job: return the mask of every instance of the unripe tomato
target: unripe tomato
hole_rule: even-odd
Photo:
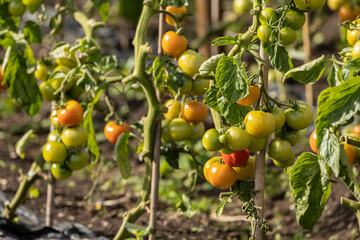
[[[210,85],[210,80],[206,79],[195,79],[197,80],[193,80],[192,84],[192,88],[190,92],[191,95],[203,95],[208,89]]]
[[[306,18],[305,13],[292,10],[288,10],[286,13],[285,18],[286,25],[293,28],[294,30],[298,30],[301,29],[304,24],[306,20]]]
[[[344,141],[342,144],[343,144],[344,149],[346,153],[347,161],[350,164],[348,165],[353,165],[357,163],[356,158],[356,156],[357,150],[355,146],[348,144],[347,145]]]
[[[354,46],[352,50],[352,60],[354,60],[360,57],[360,41],[358,41]]]
[[[191,100],[184,103],[181,109],[181,115],[186,121],[194,123],[198,123],[202,122],[206,119],[208,111],[206,106],[204,103],[196,101]]]
[[[218,151],[222,154],[231,154],[235,152],[236,151],[232,149],[225,144],[224,144],[223,148]]]
[[[259,19],[261,23],[261,24],[265,24],[272,25],[277,21],[278,21],[278,17],[274,9],[267,7],[269,8],[264,8],[260,13]]]
[[[41,81],[46,81],[48,77],[48,69],[46,65],[42,64],[38,64],[37,66],[37,70],[34,73],[35,78]]]
[[[169,129],[169,121],[167,120],[162,120],[162,131],[161,140],[166,143],[168,143],[173,142],[173,138],[172,140]]]
[[[83,110],[79,102],[78,102],[74,100],[71,100],[66,103],[66,107],[64,108],[60,108],[57,112],[57,116],[59,120],[59,123],[64,126],[70,127],[78,125],[82,120],[83,118]]]
[[[297,38],[297,34],[295,30],[293,28],[289,27],[285,27],[280,30],[280,42],[284,45],[289,45],[295,42]]]
[[[280,129],[284,126],[285,122],[285,114],[283,110],[279,107],[275,107],[271,110],[271,114],[273,114],[275,118],[276,125],[275,126],[275,131],[279,130]]]
[[[355,126],[351,129],[351,133],[353,133],[359,135],[360,135],[360,124]]]
[[[72,170],[79,170],[85,167],[86,166],[88,161],[87,160],[86,154],[81,150],[76,150],[78,151],[74,151],[65,161],[66,166],[67,166]]]
[[[39,89],[42,96],[42,99],[46,101],[51,101],[56,100],[60,97],[58,95],[54,95],[55,90],[52,88],[51,84],[47,81],[45,82],[41,82],[40,86],[39,84]]]
[[[110,121],[105,125],[104,130],[104,134],[107,140],[111,143],[116,144],[118,138],[122,133],[131,131],[130,130],[130,128],[127,123],[124,123],[120,125],[113,121]]]
[[[255,158],[254,156],[250,156],[247,162],[243,166],[239,167],[234,167],[232,168],[236,171],[237,179],[238,180],[250,180],[254,178],[255,176],[255,167],[256,163]]]
[[[42,0],[22,0],[22,2],[25,6],[32,7],[38,7],[42,2]]]
[[[316,129],[315,129],[310,136],[309,141],[310,148],[311,148],[313,152],[317,154],[318,152],[318,150],[316,144],[317,135],[316,133]]]
[[[208,180],[213,186],[221,189],[225,189],[229,188],[234,185],[237,179],[236,171],[231,167],[225,164],[219,163],[221,162],[214,161],[210,166],[207,171],[207,176]]]
[[[206,150],[211,152],[218,151],[224,147],[224,143],[221,143],[219,140],[220,134],[216,129],[212,128],[212,129],[207,130],[203,136],[202,141],[202,143],[204,147]]]
[[[69,178],[72,174],[72,170],[65,165],[63,164],[52,164],[51,167],[51,171],[54,177],[58,179],[64,179]]]
[[[256,85],[249,85],[249,91],[248,95],[244,98],[237,101],[238,104],[244,106],[250,106],[254,104],[259,100],[260,96],[260,87]]]
[[[290,157],[285,161],[281,161],[274,159],[272,159],[273,162],[277,167],[282,168],[287,168],[291,166],[295,163],[295,156],[294,152],[292,152]]]
[[[295,0],[294,2],[297,8],[303,11],[317,10],[321,8],[325,5],[326,0]]]
[[[68,57],[60,57],[55,60],[56,64],[60,66],[64,66],[70,69],[71,69],[77,66],[76,61],[75,61],[72,59]]]
[[[208,177],[208,173],[210,170],[211,165],[215,162],[216,162],[221,158],[217,156],[215,157],[214,157],[208,160],[205,164],[203,169],[203,173],[206,180],[209,181]]]
[[[267,24],[262,24],[258,27],[257,31],[257,35],[259,38],[261,42],[265,43],[270,41],[271,36],[272,32],[272,28]]]
[[[50,132],[47,138],[47,142],[57,142],[59,141],[61,136],[58,130],[52,130],[54,131]]]
[[[67,151],[65,145],[61,143],[55,142],[47,142],[43,147],[43,152],[42,150],[44,160],[51,163],[63,163],[65,160],[67,156]]]
[[[289,142],[291,145],[292,146],[296,145],[296,144],[300,139],[300,131],[298,130],[289,130],[291,131],[285,130],[279,130],[275,132],[274,135],[275,138],[280,138],[285,140]]]
[[[184,36],[178,34],[173,31],[168,31],[163,35],[161,45],[162,43],[162,48],[166,54],[166,55],[171,56],[175,56],[173,57],[177,58],[187,49],[188,41]]]
[[[50,121],[55,128],[57,128],[61,127],[61,126],[59,122],[59,120],[57,116],[57,110],[55,109],[54,108],[51,112],[50,117]]]
[[[77,125],[79,126],[64,129],[61,134],[61,137],[62,141],[66,146],[71,147],[79,147],[85,144],[87,140],[88,135],[87,131],[84,126],[80,125]]]
[[[65,65],[59,65],[55,67],[53,71],[54,73],[56,72],[60,72],[67,73],[72,69]]]
[[[359,38],[359,31],[357,30],[347,30],[347,40],[350,45],[353,46],[358,42]],[[360,27],[360,22],[359,20],[356,24],[354,20],[352,27],[353,26]]]
[[[355,20],[360,13],[360,7],[356,6],[355,9],[352,9],[349,4],[346,3],[340,7],[338,11],[338,15],[341,21],[343,21],[343,22],[347,20],[351,21]]]
[[[192,86],[193,82],[192,79],[191,79],[188,77],[187,76],[183,86],[179,89],[180,96],[181,95],[185,95],[189,93],[190,93],[191,89],[192,91]]]
[[[308,103],[300,101],[297,101],[298,105],[298,109],[290,108],[285,111],[286,123],[289,126],[293,129],[297,130],[301,130],[304,129],[310,125],[313,120],[313,111],[311,107]]]
[[[8,9],[9,13],[13,16],[22,16],[24,13],[26,9],[26,6],[20,1],[22,0],[11,0],[8,5]]]
[[[231,154],[221,154],[221,156],[224,162],[231,167],[239,167],[245,165],[249,159],[250,153],[248,149],[246,149],[244,150],[235,152]]]
[[[181,105],[177,100],[169,99],[165,104],[165,105],[168,109],[167,113],[164,114],[164,116],[166,120],[170,121],[175,118],[178,118],[181,110]]]
[[[57,90],[61,87],[62,84],[65,79],[63,78],[52,78],[54,79],[49,79],[47,82],[51,84],[52,88],[56,91]],[[73,78],[66,82],[66,83],[64,87],[64,90],[67,91],[71,89],[74,85],[75,83],[75,79]]]
[[[190,124],[184,119],[182,118],[176,118],[172,120],[169,125],[169,130],[171,137],[174,141],[181,141],[188,140],[192,131]]]
[[[193,141],[201,139],[204,134],[205,130],[205,126],[203,122],[199,122],[201,123],[190,123],[191,129],[191,133],[189,139]]]
[[[343,5],[348,1],[346,0],[327,0],[328,7],[333,11],[336,11]]]
[[[255,152],[260,151],[264,149],[265,149],[266,146],[268,142],[268,138],[267,137],[265,138],[260,139],[254,138],[254,137],[250,135],[250,145],[248,146],[248,150]]]
[[[288,141],[281,139],[275,139],[271,141],[269,147],[269,151],[268,153],[270,157],[277,160],[278,161],[287,161],[292,153],[293,151],[291,147],[291,145]]]
[[[256,138],[266,138],[271,135],[274,131],[276,126],[275,117],[270,113],[265,112],[261,111],[250,111],[245,117],[245,121],[244,119],[246,131],[251,135]]]
[[[244,130],[240,128],[236,127],[231,127],[227,130],[226,134],[227,138],[226,145],[231,149],[234,151],[241,151],[247,149],[250,144],[250,137],[248,133]]]
[[[167,6],[165,10],[168,12],[172,13],[174,15],[179,18],[183,17],[187,12],[187,10],[186,6],[179,7]],[[174,27],[176,26],[174,20],[170,15],[166,14],[166,22],[170,25]],[[179,22],[179,26],[180,25],[184,22],[183,20]]]
[[[243,15],[241,14],[247,13],[252,9],[253,5],[251,0],[234,0],[233,2],[233,6],[234,12],[238,14],[239,15]]]
[[[4,83],[3,79],[2,68],[0,65],[0,91],[2,89],[6,89],[7,87],[7,83]]]
[[[178,64],[180,69],[184,71],[184,73],[190,77],[192,77],[194,74],[199,73],[199,69],[202,63],[206,60],[204,56],[203,55],[192,50],[187,50],[181,54],[178,59]]]

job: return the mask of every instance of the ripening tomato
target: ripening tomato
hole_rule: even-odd
[[[266,138],[272,134],[274,132],[276,124],[275,118],[273,114],[261,111],[250,111],[245,117],[245,121],[244,119],[246,131],[251,135],[256,138]]]
[[[240,128],[236,127],[230,127],[226,132],[226,138],[225,142],[226,144],[231,150],[236,151],[241,151],[247,149],[250,144],[250,137],[248,133],[244,130]]]
[[[161,44],[164,51],[168,56],[173,56],[177,58],[187,49],[188,41],[185,37],[173,31],[168,31],[163,35]]]
[[[49,79],[47,82],[51,84],[52,87],[55,91],[59,89],[62,85],[65,80],[64,78],[52,78],[54,79]],[[65,82],[64,90],[67,91],[71,89],[74,85],[75,83],[75,79],[73,78],[68,80],[67,80],[66,84]]]
[[[72,174],[72,170],[70,168],[63,164],[52,164],[51,167],[51,171],[54,177],[58,179],[64,179],[69,178]]]
[[[87,160],[86,154],[81,150],[76,150],[67,157],[65,161],[66,166],[67,166],[72,170],[79,170],[85,167],[86,166],[88,161]]]
[[[242,15],[246,13],[249,13],[253,6],[253,5],[251,0],[234,0],[233,3],[233,8],[234,12],[238,14],[238,15]]]
[[[237,179],[242,181],[243,180],[250,180],[254,178],[255,176],[255,162],[256,164],[255,158],[254,156],[250,156],[247,162],[243,166],[239,167],[234,167],[232,168],[236,171]]]
[[[295,30],[293,28],[289,27],[285,27],[280,30],[280,42],[284,45],[289,45],[295,42],[297,38],[297,34]]]
[[[58,109],[57,114],[58,120],[59,118],[59,123],[64,126],[70,127],[78,125],[82,120],[83,118],[83,110],[79,102],[78,102],[74,100],[71,100],[67,102],[65,107],[63,108]]]
[[[8,12],[13,16],[22,16],[24,13],[26,9],[26,6],[20,1],[22,0],[13,0],[9,2],[8,7]]]
[[[184,73],[190,77],[191,77],[195,74],[199,73],[199,69],[201,65],[205,60],[205,58],[203,55],[192,50],[187,50],[181,54],[178,59],[178,63],[179,67]]]
[[[360,7],[356,6],[355,9],[352,9],[349,4],[346,3],[340,7],[338,11],[338,15],[341,21],[343,21],[343,22],[348,20],[351,21],[355,20],[360,13]]]
[[[191,133],[189,139],[193,141],[201,139],[204,134],[205,130],[205,126],[203,122],[199,122],[201,123],[190,123],[191,131]]]
[[[268,24],[262,24],[258,27],[257,31],[257,35],[259,38],[261,42],[266,43],[270,41],[271,41],[272,29]]]
[[[265,149],[266,146],[268,142],[268,137],[260,139],[254,138],[254,137],[250,135],[250,145],[248,146],[248,150],[255,152],[260,151],[264,149]]]
[[[348,1],[346,0],[327,0],[328,7],[333,11],[336,11],[343,5]]]
[[[172,120],[169,125],[169,130],[171,137],[174,141],[181,141],[188,140],[192,131],[192,129],[189,123],[183,118],[176,118]]]
[[[350,45],[353,46],[358,42],[359,38],[359,31],[357,30],[347,30],[347,40]],[[357,21],[355,24],[355,20],[351,25],[352,26],[360,27],[360,21]]]
[[[165,10],[168,12],[172,13],[175,17],[180,18],[181,18],[187,13],[187,9],[186,6],[179,7],[167,6]],[[176,26],[175,23],[174,19],[170,15],[166,14],[166,22],[170,25],[174,27]],[[185,20],[181,20],[179,23],[180,26],[184,21]]]
[[[208,111],[206,106],[204,103],[192,100],[184,103],[181,109],[181,115],[186,121],[194,123],[198,123],[202,122],[206,119]]]
[[[281,110],[283,109],[279,107],[275,107],[271,110],[271,115],[272,113],[275,118],[276,125],[275,126],[275,131],[279,130],[280,129],[284,126],[285,122],[285,114],[283,110]]]
[[[246,149],[244,150],[235,152],[231,154],[221,154],[221,156],[224,162],[231,167],[239,167],[245,165],[249,159],[250,153],[248,149]]]
[[[360,124],[355,126],[351,129],[351,133],[357,134],[360,135]]]
[[[168,109],[167,113],[164,114],[164,116],[166,120],[170,121],[175,118],[178,118],[181,110],[181,105],[177,100],[169,99],[165,104],[165,105]]]
[[[287,168],[293,165],[295,161],[295,156],[294,152],[292,152],[289,158],[285,161],[281,161],[274,159],[272,159],[273,162],[277,167],[282,168]]]
[[[37,66],[37,70],[34,73],[35,78],[41,81],[46,81],[48,77],[48,67],[46,65],[42,64],[38,64]]]
[[[269,145],[269,151],[268,153],[270,157],[277,160],[277,161],[281,161],[283,162],[288,160],[293,152],[291,145],[288,141],[281,139],[275,139],[271,141]]]
[[[279,130],[274,133],[274,137],[276,138],[280,138],[285,140],[289,142],[291,145],[292,146],[296,145],[296,144],[300,139],[300,131],[298,130],[289,130],[281,129],[283,130]]]
[[[202,138],[202,143],[204,147],[206,150],[211,152],[218,151],[224,147],[224,143],[222,143],[219,141],[220,133],[215,129],[213,128],[206,131]]]
[[[30,7],[38,7],[42,2],[42,0],[22,0],[22,2],[25,6]]]
[[[234,185],[237,179],[236,171],[231,167],[226,164],[223,164],[217,161],[213,161],[212,159],[208,160],[212,162],[207,170],[207,171],[206,175],[208,180],[213,186],[221,189],[225,189],[229,188]]]
[[[295,0],[294,2],[297,8],[303,11],[317,10],[321,8],[325,5],[326,0]]]
[[[62,141],[66,146],[71,147],[79,147],[85,144],[87,140],[88,136],[87,130],[86,130],[84,126],[80,125],[77,125],[79,126],[64,129],[61,134],[61,137]]]
[[[291,10],[289,10],[286,12],[285,19],[286,25],[293,28],[295,30],[297,30],[301,29],[304,24],[305,24],[306,18],[305,14],[303,12]]]
[[[59,141],[61,136],[58,130],[52,130],[54,131],[50,132],[47,138],[47,141],[50,142],[57,142]]]
[[[360,57],[360,41],[357,41],[352,50],[352,60],[354,60]]]
[[[311,148],[313,152],[317,154],[318,152],[317,146],[316,143],[317,136],[316,131],[316,129],[315,129],[310,136],[309,141],[310,148]]]
[[[7,83],[4,83],[3,80],[2,68],[0,65],[0,91],[2,89],[6,89],[7,87]]]
[[[57,142],[47,142],[43,147],[43,152],[42,150],[44,160],[51,163],[63,163],[65,160],[67,156],[67,151],[65,145],[61,143]]]
[[[348,144],[347,145],[344,141],[342,144],[343,144],[344,149],[346,153],[347,161],[350,164],[348,165],[353,165],[357,163],[356,158],[356,156],[357,150],[355,146]]]
[[[203,95],[208,89],[210,85],[210,80],[206,79],[194,79],[192,83],[192,88],[190,92],[191,95]]]
[[[206,180],[209,181],[208,177],[208,173],[210,170],[211,165],[215,162],[217,162],[220,158],[221,157],[218,156],[214,157],[208,160],[205,164],[203,169],[203,173]]]
[[[244,98],[237,101],[238,104],[244,106],[250,106],[254,104],[259,100],[260,96],[260,87],[256,85],[249,85],[249,91],[248,95]]]
[[[104,134],[107,140],[111,143],[116,144],[118,138],[122,133],[131,131],[130,130],[130,128],[127,123],[124,122],[124,123],[120,125],[113,121],[110,121],[105,125],[104,130]]]
[[[261,10],[259,18],[261,24],[267,24],[272,25],[278,21],[278,17],[274,9],[268,7]]]
[[[313,120],[313,111],[311,107],[308,103],[300,101],[297,101],[298,105],[294,108],[290,108],[285,111],[286,123],[291,128],[296,130],[300,130],[304,129],[310,125]]]

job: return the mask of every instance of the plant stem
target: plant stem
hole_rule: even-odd
[[[303,31],[303,45],[306,56],[304,63],[307,63],[311,61],[311,48],[310,29],[310,21],[309,16],[311,16],[307,13],[305,13],[306,17],[306,21],[302,29]],[[307,103],[313,106],[314,102],[313,101],[313,86],[309,84],[307,84],[306,86],[305,84],[306,92],[306,99]]]
[[[360,229],[360,203],[343,197],[341,197],[340,201],[341,205],[343,205],[348,207],[354,211],[357,217],[359,226],[359,231]]]

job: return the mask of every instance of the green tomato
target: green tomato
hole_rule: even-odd
[[[180,69],[184,71],[184,73],[190,77],[191,77],[195,74],[199,73],[199,69],[202,63],[206,60],[204,56],[203,55],[192,50],[187,50],[181,54],[178,59],[178,64]]]
[[[46,81],[48,77],[48,67],[46,65],[42,64],[38,64],[37,66],[37,70],[34,73],[35,78],[41,81]]]
[[[356,42],[352,50],[352,60],[354,60],[360,57],[360,41],[359,41],[357,42]]]
[[[289,27],[285,27],[280,30],[280,42],[284,45],[289,45],[295,42],[297,38],[297,34],[295,30],[293,28]]]
[[[296,145],[296,144],[300,139],[300,131],[298,130],[289,130],[291,131],[285,130],[279,130],[274,133],[274,137],[276,138],[280,138],[285,140],[289,142],[291,145],[292,146]]]
[[[294,30],[298,30],[301,29],[304,24],[306,20],[306,18],[305,13],[292,10],[288,10],[286,13],[285,18],[286,25],[293,28]]]
[[[8,12],[13,16],[22,16],[24,13],[26,9],[26,6],[19,0],[13,0],[9,2],[8,7]]]
[[[180,95],[185,95],[189,93],[190,93],[190,92],[192,89],[192,79],[188,77],[187,76],[183,86],[180,89]]]
[[[253,5],[251,0],[234,0],[233,2],[233,6],[234,12],[240,15],[247,13],[251,10]]]
[[[266,146],[268,142],[268,137],[260,139],[254,138],[254,137],[250,135],[250,145],[248,146],[248,150],[255,152],[260,151],[264,149],[265,149]]]
[[[86,154],[81,150],[77,150],[72,153],[71,154],[65,161],[66,166],[67,166],[72,170],[79,170],[85,167],[86,166],[88,161],[87,160]]]
[[[62,131],[61,136],[62,141],[66,146],[71,147],[79,147],[85,144],[87,140],[88,135],[87,131],[84,126],[80,125],[77,125],[79,126],[67,128]]]
[[[275,118],[273,114],[261,111],[250,111],[245,117],[245,127],[247,132],[254,137],[259,139],[266,138],[271,135],[274,131],[276,124]]]
[[[198,80],[193,80],[192,84],[192,88],[190,94],[195,95],[203,95],[208,89],[210,85],[210,80],[206,79],[196,79]]]
[[[181,118],[176,118],[172,120],[169,125],[169,130],[171,138],[175,141],[181,141],[189,139],[190,135],[192,130],[190,125],[185,119]]]
[[[218,151],[224,147],[224,143],[221,143],[219,140],[220,134],[217,130],[213,128],[206,131],[202,138],[202,143],[205,149],[211,152]]]
[[[50,83],[52,87],[55,91],[59,89],[61,87],[62,83],[64,80],[64,78],[55,78],[53,79],[49,79],[48,82]],[[65,91],[66,91],[70,90],[73,86],[75,82],[75,80],[73,77],[72,79],[68,81],[65,85]]]
[[[260,41],[262,41],[264,43],[269,42],[271,37],[272,32],[272,28],[267,24],[262,24],[258,27],[257,32],[257,36],[259,37]]]
[[[275,118],[276,125],[275,127],[275,131],[280,129],[284,126],[285,122],[285,115],[283,110],[279,107],[275,107],[271,110],[271,114],[273,114]]]
[[[227,138],[226,143],[227,146],[234,151],[241,151],[247,149],[250,144],[250,137],[248,133],[244,130],[240,128],[236,127],[231,127],[227,130],[226,134]]]
[[[61,164],[52,164],[51,167],[51,171],[54,177],[58,179],[64,179],[69,178],[72,174],[72,170],[65,165]]]
[[[23,4],[29,7],[38,7],[42,2],[42,0],[22,0]]]
[[[57,65],[62,66],[63,66],[67,67],[71,69],[77,66],[76,62],[71,59],[67,57],[60,57],[55,60]]]
[[[287,161],[290,157],[293,151],[291,147],[291,145],[288,141],[281,139],[275,139],[271,141],[269,147],[269,151],[268,153],[270,157],[277,160],[278,161]]]
[[[189,140],[193,140],[193,141],[201,139],[205,131],[205,126],[203,122],[199,122],[201,123],[190,123],[191,129],[191,134]]]
[[[50,132],[47,138],[47,141],[50,142],[58,142],[60,138],[60,134],[58,130],[53,130],[55,131]]]
[[[58,95],[54,95],[55,89],[54,91],[53,87],[52,87],[50,82],[46,81],[47,82],[41,82],[40,86],[39,84],[39,89],[42,96],[43,100],[48,101],[50,101],[57,100],[59,96]]]
[[[297,130],[301,130],[306,128],[310,125],[313,120],[313,111],[310,105],[305,102],[299,101],[297,101],[299,107],[295,108],[290,108],[285,111],[286,123],[287,125],[293,129]]]
[[[293,165],[295,161],[295,156],[294,152],[292,152],[288,159],[285,161],[279,161],[275,159],[272,159],[273,162],[277,167],[282,168],[287,168]]]
[[[65,160],[67,156],[67,151],[65,145],[61,143],[55,142],[47,142],[43,147],[43,152],[42,150],[44,160],[51,163],[63,163]]]
[[[219,150],[220,153],[228,155],[234,153],[235,151],[230,148],[225,144],[223,148]]]
[[[297,8],[303,11],[317,10],[321,8],[325,5],[326,0],[294,0],[294,2]]]
[[[277,20],[278,22],[278,17],[274,9],[270,8],[264,8],[260,13],[259,19],[260,19],[261,24],[267,24],[272,25],[276,23]]]

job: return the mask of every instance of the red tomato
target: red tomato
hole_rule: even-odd
[[[78,102],[74,100],[71,100],[66,103],[66,107],[64,108],[60,108],[57,112],[57,116],[60,124],[64,126],[70,127],[78,125],[82,120],[83,118],[83,110],[79,102]]]
[[[104,133],[107,140],[112,143],[115,144],[118,138],[123,132],[127,132],[130,131],[130,128],[127,123],[122,123],[124,124],[120,125],[113,121],[111,121],[107,123],[104,128]]]
[[[238,151],[231,154],[221,154],[222,158],[225,163],[231,167],[239,167],[245,165],[249,159],[250,153],[248,149],[246,149],[242,151]]]

